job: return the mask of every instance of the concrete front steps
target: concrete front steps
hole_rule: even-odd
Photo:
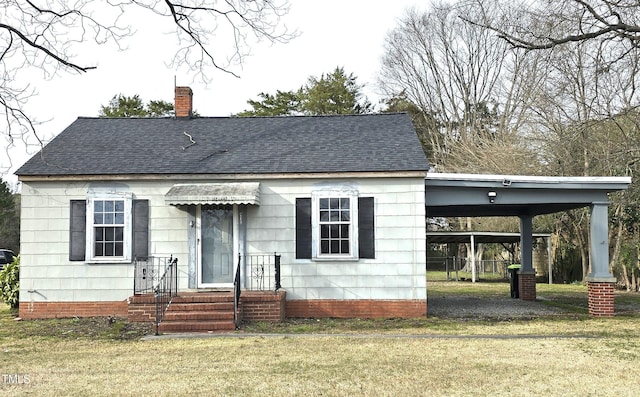
[[[158,329],[159,333],[204,332],[227,331],[235,330],[233,293],[229,291],[219,292],[184,292],[173,298],[166,311]],[[134,321],[152,321],[155,317],[155,299],[152,294],[131,297],[129,303],[129,320]]]

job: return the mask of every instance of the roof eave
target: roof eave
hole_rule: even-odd
[[[373,171],[351,172],[283,173],[247,173],[225,174],[102,174],[90,175],[86,174],[78,175],[19,175],[20,182],[45,181],[95,181],[116,180],[121,181],[148,180],[260,180],[283,179],[317,179],[340,178],[423,178],[427,175],[427,170],[409,170],[401,171]]]
[[[472,174],[438,173],[428,173],[425,179],[425,185],[431,186],[494,188],[527,189],[545,188],[543,189],[586,189],[612,191],[627,190],[632,181],[631,177],[575,176],[538,176],[516,175]]]

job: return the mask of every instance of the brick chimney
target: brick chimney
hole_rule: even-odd
[[[187,118],[192,117],[193,111],[192,105],[192,101],[193,93],[190,87],[181,87],[175,86],[175,114],[176,118]]]

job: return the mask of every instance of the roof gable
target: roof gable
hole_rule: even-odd
[[[385,114],[334,116],[194,118],[188,119],[162,118],[79,118],[45,146],[42,152],[32,157],[16,174],[23,176],[66,175],[196,174],[297,173],[416,171],[427,171],[428,164],[408,114]]]

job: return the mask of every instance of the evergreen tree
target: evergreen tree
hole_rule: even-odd
[[[363,86],[357,84],[357,78],[352,74],[346,75],[344,69],[345,68],[338,67],[330,74],[322,74],[319,79],[313,76],[308,79],[307,85],[301,89],[301,110],[308,115],[316,115],[329,114],[333,115],[342,114],[362,114],[371,112],[372,105],[368,100],[361,92]]]
[[[247,102],[252,108],[252,110],[247,110],[237,114],[237,116],[270,116],[295,115],[300,113],[300,98],[299,93],[291,91],[283,91],[277,90],[275,96],[264,92],[257,95],[262,99],[258,100],[248,100]]]
[[[0,248],[10,249],[16,253],[19,253],[20,243],[20,226],[19,203],[19,196],[13,194],[8,184],[4,181],[0,185]]]
[[[260,100],[248,100],[251,109],[238,113],[237,116],[275,116],[308,115],[360,114],[373,112],[372,105],[362,93],[363,86],[357,84],[357,78],[352,74],[347,75],[342,67],[337,67],[332,73],[322,74],[320,78],[313,76],[309,77],[306,85],[295,91],[277,91],[275,95],[264,93],[258,94]]]
[[[174,115],[174,105],[168,102],[160,100],[152,100],[145,106],[143,102],[137,94],[131,97],[118,94],[113,97],[107,106],[101,106],[99,113],[99,117],[165,117]]]

